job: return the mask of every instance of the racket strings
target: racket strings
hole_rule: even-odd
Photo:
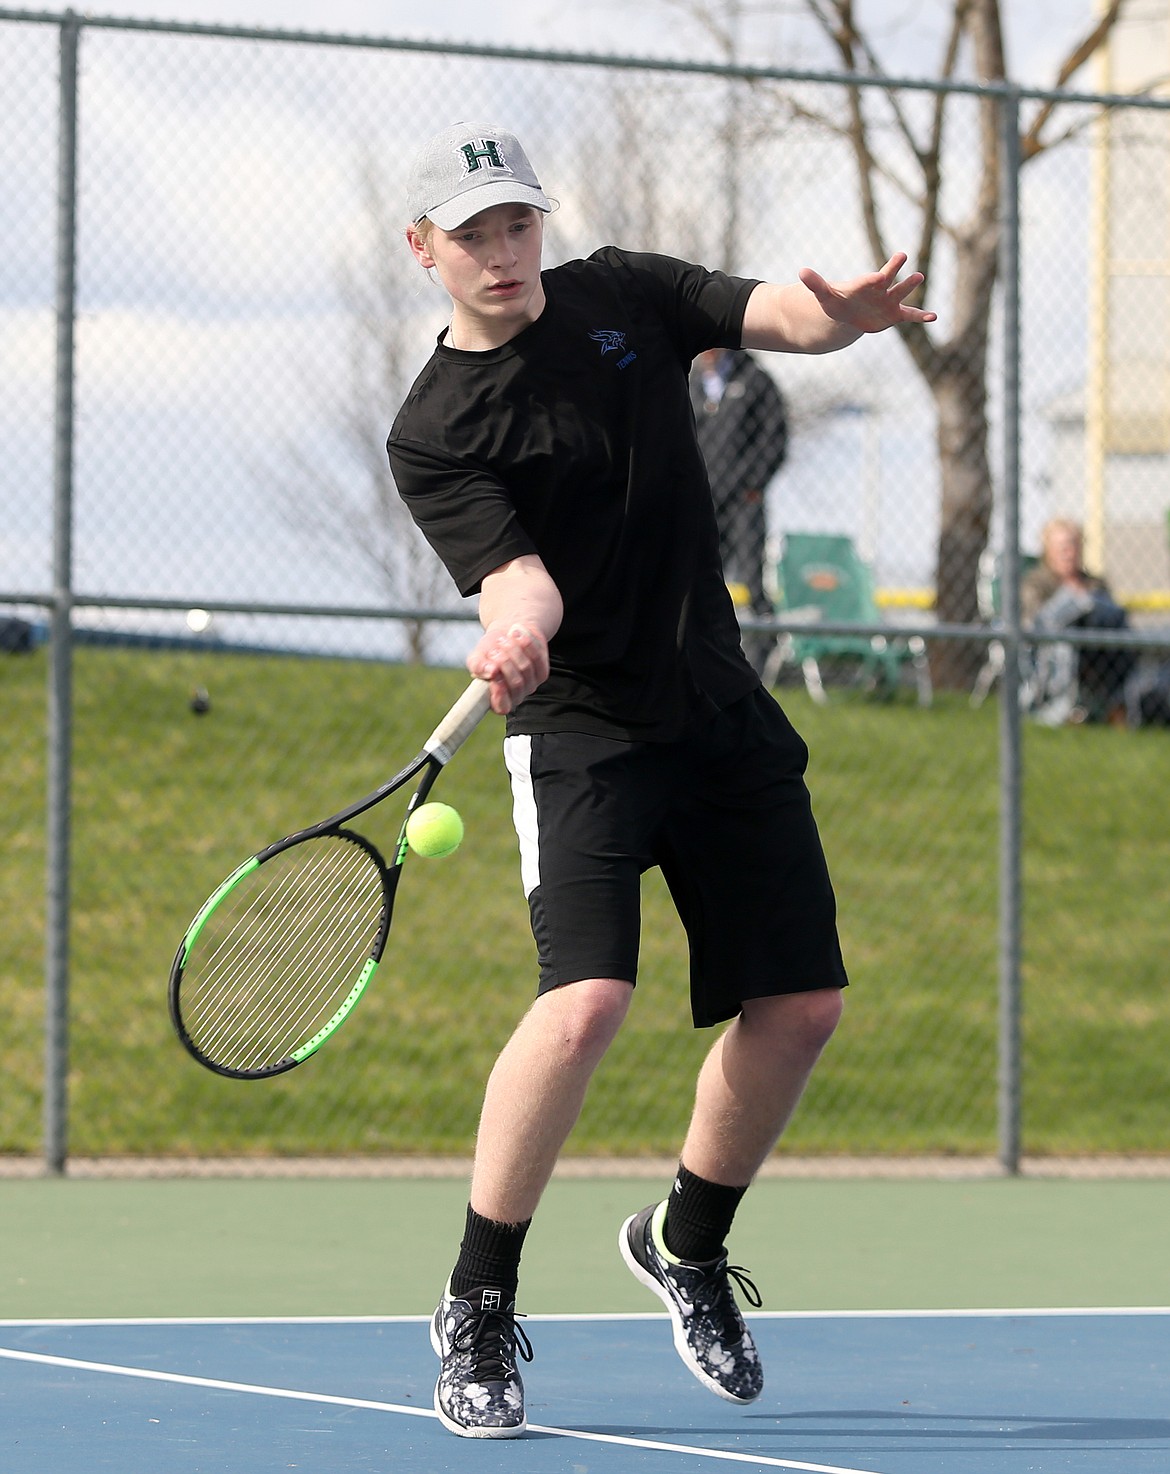
[[[371,949],[381,914],[381,891],[371,897],[369,906],[361,910],[365,888],[355,884],[346,893],[339,892],[331,909],[318,908],[315,923],[318,930],[297,955],[291,949],[284,969],[271,968],[274,1004],[288,974],[301,976],[301,989],[283,999],[284,1013],[297,1024],[285,1037],[279,1052],[282,1058],[316,1034],[319,1028],[326,1024],[349,993]],[[354,882],[365,882],[365,873],[353,876]]]
[[[280,1063],[327,1025],[350,994],[372,952],[381,927],[385,896],[381,869],[366,849],[342,836],[332,835],[299,844],[245,876],[208,916],[185,962],[181,994],[183,1019],[193,1043],[204,1055],[230,1070],[255,1071]]]
[[[218,1029],[207,1037],[208,1052],[224,1056],[231,1041],[250,1035],[259,1054],[236,1056],[232,1067],[250,1069],[273,1061],[268,1056],[283,1057],[313,1034],[333,1011],[333,1002],[345,995],[340,982],[349,980],[348,972],[339,978],[333,962],[347,939],[339,930],[328,948],[321,941],[315,949],[289,932],[271,939],[271,945],[286,949],[277,967],[270,956],[263,953],[251,996],[236,992],[233,1006],[221,1017]],[[342,927],[347,897],[339,894],[335,907],[330,912],[317,908],[314,922],[321,927]],[[358,937],[359,948],[370,932],[363,928]],[[272,1025],[286,1029],[283,1035],[273,1032]],[[269,1032],[258,1030],[263,1021]],[[349,960],[343,951],[340,961]],[[298,978],[299,986],[289,983]]]
[[[375,868],[362,858],[360,863],[338,874],[319,862],[293,883],[280,886],[270,904],[253,907],[237,945],[221,948],[213,959],[197,1003],[208,1011],[209,1026],[200,1047],[229,1068],[252,1070],[276,1063],[317,1033],[346,997],[372,945],[381,912],[380,883],[371,894],[364,871],[377,880]]]
[[[358,919],[360,941],[368,934],[356,909],[365,867],[361,850],[353,850],[353,858],[359,861],[348,874],[335,867],[333,854],[316,856],[312,862],[275,880],[267,897],[260,897],[244,914],[234,944],[219,947],[205,981],[211,987],[233,987],[240,972],[252,978],[249,990],[236,989],[207,1040],[208,1051],[222,1050],[225,1041],[244,1023],[265,1015],[269,1009],[280,1007],[290,1026],[317,1015],[312,1012],[314,1002],[332,994],[329,972],[322,972],[339,950],[344,958],[348,935],[342,925],[347,914]],[[238,1067],[251,1068],[257,1061],[243,1059]]]
[[[303,914],[305,897],[323,878],[325,856],[313,855],[309,864],[302,855],[298,866],[263,875],[264,890],[249,888],[230,893],[210,919],[201,936],[196,968],[189,958],[185,976],[189,1001],[199,999],[209,1008],[218,991],[244,972],[251,977],[251,991],[239,990],[235,995],[237,1006],[234,1010],[224,996],[217,998],[219,1028],[228,1029],[244,1005],[258,1003],[265,977],[271,979],[276,971],[276,950],[289,935],[288,919]]]
[[[250,895],[232,896],[233,906],[216,915],[217,930],[230,929],[219,939],[207,938],[200,956],[203,966],[192,979],[190,960],[187,968],[189,1012],[198,1007],[207,1011],[208,1029],[202,1042],[209,1052],[219,1057],[227,1040],[267,1013],[277,1002],[280,987],[293,977],[302,977],[310,960],[305,950],[314,933],[296,929],[311,914],[306,904],[316,888],[328,885],[331,856],[320,854],[290,870],[263,877],[268,889]],[[296,992],[287,991],[285,1014],[293,1017],[302,1000]],[[252,1062],[241,1060],[237,1067],[248,1068]],[[311,986],[311,977],[302,986]]]
[[[249,993],[236,996],[217,1033],[209,1037],[209,1045],[222,1055],[232,1041],[249,1038],[253,1052],[246,1055],[235,1042],[235,1068],[251,1069],[284,1057],[324,1025],[353,984],[354,971],[368,952],[380,909],[380,895],[374,894],[372,909],[360,906],[367,863],[359,850],[352,857],[360,862],[341,872],[320,861],[308,869],[296,884],[283,887],[272,907],[248,931],[248,953],[260,942]],[[251,966],[250,961],[236,956],[235,965]]]

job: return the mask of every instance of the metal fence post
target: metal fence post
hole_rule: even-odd
[[[1001,687],[999,739],[1000,750],[999,983],[998,1149],[1000,1164],[1009,1175],[1019,1173],[1021,1148],[1021,845],[1022,735],[1019,693],[1020,681],[1019,526],[1020,508],[1020,391],[1021,375],[1019,174],[1021,165],[1019,130],[1020,92],[1009,87],[999,103],[1002,161],[1000,265],[1003,307],[1003,447],[1002,480],[1003,560],[1001,575],[1004,663]]]
[[[43,1119],[45,1167],[50,1174],[64,1173],[68,1148],[69,981],[72,700],[72,554],[74,398],[74,340],[76,305],[77,100],[80,21],[74,11],[66,10],[60,26],[59,135],[56,294],[56,364],[53,484],[53,587],[48,668],[45,1069]]]

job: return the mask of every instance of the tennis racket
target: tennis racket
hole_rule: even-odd
[[[415,757],[380,788],[333,816],[264,848],[237,868],[206,901],[186,931],[172,965],[169,987],[170,1016],[182,1045],[200,1064],[222,1076],[257,1080],[287,1072],[315,1053],[349,1016],[376,973],[386,945],[396,892],[407,851],[406,820],[426,798],[439,773],[489,709],[489,685],[477,678],[450,710]],[[420,775],[389,865],[369,839],[347,827],[350,822]]]

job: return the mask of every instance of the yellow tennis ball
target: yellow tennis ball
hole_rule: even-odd
[[[432,802],[421,805],[409,818],[406,827],[406,838],[411,849],[420,856],[430,858],[443,857],[453,852],[463,840],[464,828],[460,814],[453,808],[443,803]]]

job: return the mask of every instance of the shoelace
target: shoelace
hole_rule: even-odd
[[[695,1296],[695,1303],[710,1313],[719,1317],[723,1333],[729,1340],[738,1338],[740,1320],[729,1281],[734,1281],[748,1304],[754,1308],[762,1307],[762,1296],[744,1268],[728,1264],[717,1267],[708,1279],[702,1291]]]
[[[473,1355],[477,1381],[484,1382],[507,1380],[514,1372],[513,1350],[527,1363],[533,1360],[533,1349],[525,1331],[517,1322],[521,1318],[507,1311],[487,1310],[475,1312],[463,1322],[452,1339],[452,1350]]]

